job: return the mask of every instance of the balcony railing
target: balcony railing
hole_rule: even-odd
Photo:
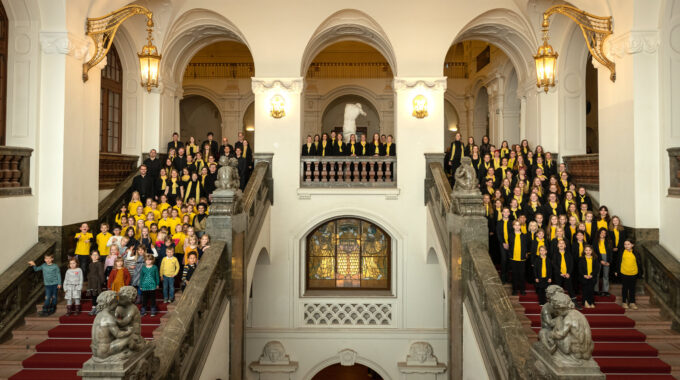
[[[397,161],[395,156],[347,157],[324,157],[313,156],[309,157],[301,157],[300,174],[300,187],[310,188],[359,187],[396,187],[396,175]]]
[[[30,157],[33,150],[29,148],[0,146],[0,196],[12,196],[31,195],[30,180]]]
[[[189,63],[184,74],[184,78],[199,78],[203,79],[208,78],[250,78],[254,76],[254,63]]]
[[[307,74],[307,78],[321,79],[325,78],[392,78],[393,74],[389,64],[385,62],[315,62],[311,64]]]
[[[444,75],[449,78],[454,79],[459,79],[468,78],[468,66],[466,62],[457,62],[451,61],[444,63]]]

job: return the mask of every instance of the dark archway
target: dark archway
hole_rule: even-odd
[[[221,129],[222,120],[220,112],[216,105],[209,99],[202,96],[194,95],[183,98],[180,102],[180,136],[187,141],[192,135],[198,143],[203,140],[209,131],[217,135]]]
[[[381,380],[383,379],[377,372],[366,366],[360,364],[356,364],[352,366],[343,366],[339,363],[328,366],[316,374],[311,380]]]
[[[367,133],[367,140],[371,140],[372,133],[380,133],[380,119],[378,111],[372,103],[364,97],[357,95],[344,95],[335,99],[324,109],[322,119],[322,132],[329,133],[334,130],[342,130],[344,119],[344,113],[345,105],[349,103],[361,103],[364,111],[368,115],[364,116],[360,115],[356,120],[357,130],[357,141],[359,141],[361,134]]]

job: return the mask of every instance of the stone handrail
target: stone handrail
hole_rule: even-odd
[[[655,241],[644,241],[636,245],[636,248],[641,255],[643,268],[642,273],[645,279],[646,291],[648,291],[654,300],[655,304],[659,305],[671,319],[671,326],[673,330],[680,331],[680,261]]]
[[[20,147],[0,146],[0,196],[18,196],[31,194],[30,181],[30,159],[33,149]]]
[[[481,194],[478,189],[452,191],[444,172],[441,162],[442,154],[426,154],[427,170],[425,182],[425,201],[430,213],[435,221],[435,229],[447,257],[449,272],[449,308],[451,347],[450,369],[462,365],[462,312],[461,298],[471,319],[480,350],[490,377],[496,379],[526,379],[534,377],[533,364],[535,360],[531,352],[531,346],[488,253],[488,229],[483,207]]]
[[[246,266],[249,262],[253,254],[254,245],[262,225],[262,220],[273,201],[271,183],[271,154],[268,158],[257,157],[254,170],[244,191],[243,198],[243,212],[246,216],[245,246]]]
[[[357,187],[361,188],[372,187],[384,188],[389,187],[396,187],[397,177],[397,160],[395,156],[366,156],[358,157],[336,156],[305,156],[300,158],[300,186],[306,188],[348,188]]]
[[[55,242],[39,242],[30,249],[8,268],[0,277],[0,322],[0,342],[4,341],[11,337],[12,329],[22,322],[25,315],[35,312],[37,301],[44,296],[44,287],[41,273],[35,271],[27,265],[27,261],[35,261],[37,265],[42,265],[44,253],[54,252]]]
[[[230,253],[226,242],[218,241],[212,243],[210,248],[204,253],[198,266],[176,307],[171,313],[160,334],[152,343],[155,357],[159,359],[158,368],[154,370],[154,379],[177,379],[198,378],[203,364],[210,347],[206,342],[211,342],[214,336],[214,332],[223,311],[229,302],[228,293],[230,282]]]
[[[583,186],[591,190],[599,190],[599,153],[591,154],[566,156],[562,158],[566,165],[572,181],[577,184]]]

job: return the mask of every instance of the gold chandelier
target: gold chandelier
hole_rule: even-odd
[[[161,57],[158,53],[158,49],[152,44],[152,33],[154,24],[151,11],[140,5],[128,5],[100,18],[87,18],[87,35],[95,42],[95,51],[91,59],[87,62],[83,64],[83,81],[88,81],[88,73],[90,69],[98,64],[105,58],[111,47],[117,31],[119,27],[124,21],[133,16],[138,14],[147,16],[147,43],[138,54],[140,64],[141,86],[146,88],[150,93],[151,87],[158,87],[159,66]]]
[[[537,78],[537,87],[542,88],[547,93],[550,87],[554,87],[557,74],[557,60],[558,54],[549,43],[549,19],[554,14],[561,14],[566,16],[579,25],[589,51],[594,59],[610,70],[610,78],[613,83],[616,79],[615,63],[609,60],[604,53],[604,44],[608,37],[613,33],[612,26],[612,17],[606,17],[596,16],[569,5],[558,5],[550,8],[544,12],[542,25],[543,31],[543,43],[538,49],[537,53],[534,57],[535,61]]]

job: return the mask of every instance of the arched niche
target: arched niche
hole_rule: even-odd
[[[362,379],[383,380],[383,378],[374,370],[367,366],[358,363],[351,366],[347,366],[336,363],[328,366],[319,371],[316,375],[313,376],[311,380],[332,380],[355,379]]]
[[[362,96],[348,94],[336,98],[329,102],[323,111],[321,124],[322,128],[321,132],[330,134],[333,130],[337,130],[342,128],[344,120],[344,113],[345,105],[351,103],[360,103],[367,116],[360,115],[356,120],[357,132],[357,142],[360,138],[359,135],[365,130],[369,142],[373,133],[381,133],[379,112],[372,103]]]
[[[389,376],[387,371],[375,362],[359,354],[351,349],[344,349],[334,356],[327,359],[316,365],[304,375],[303,380],[315,380],[318,378],[315,376],[326,368],[336,364],[340,364],[344,366],[350,366],[361,365],[369,368],[375,372],[383,380],[391,380],[391,377]]]
[[[218,108],[211,100],[202,96],[192,95],[183,98],[180,102],[180,135],[184,141],[188,141],[189,137],[193,136],[197,141],[202,141],[209,132],[219,131],[222,123],[222,119]]]

